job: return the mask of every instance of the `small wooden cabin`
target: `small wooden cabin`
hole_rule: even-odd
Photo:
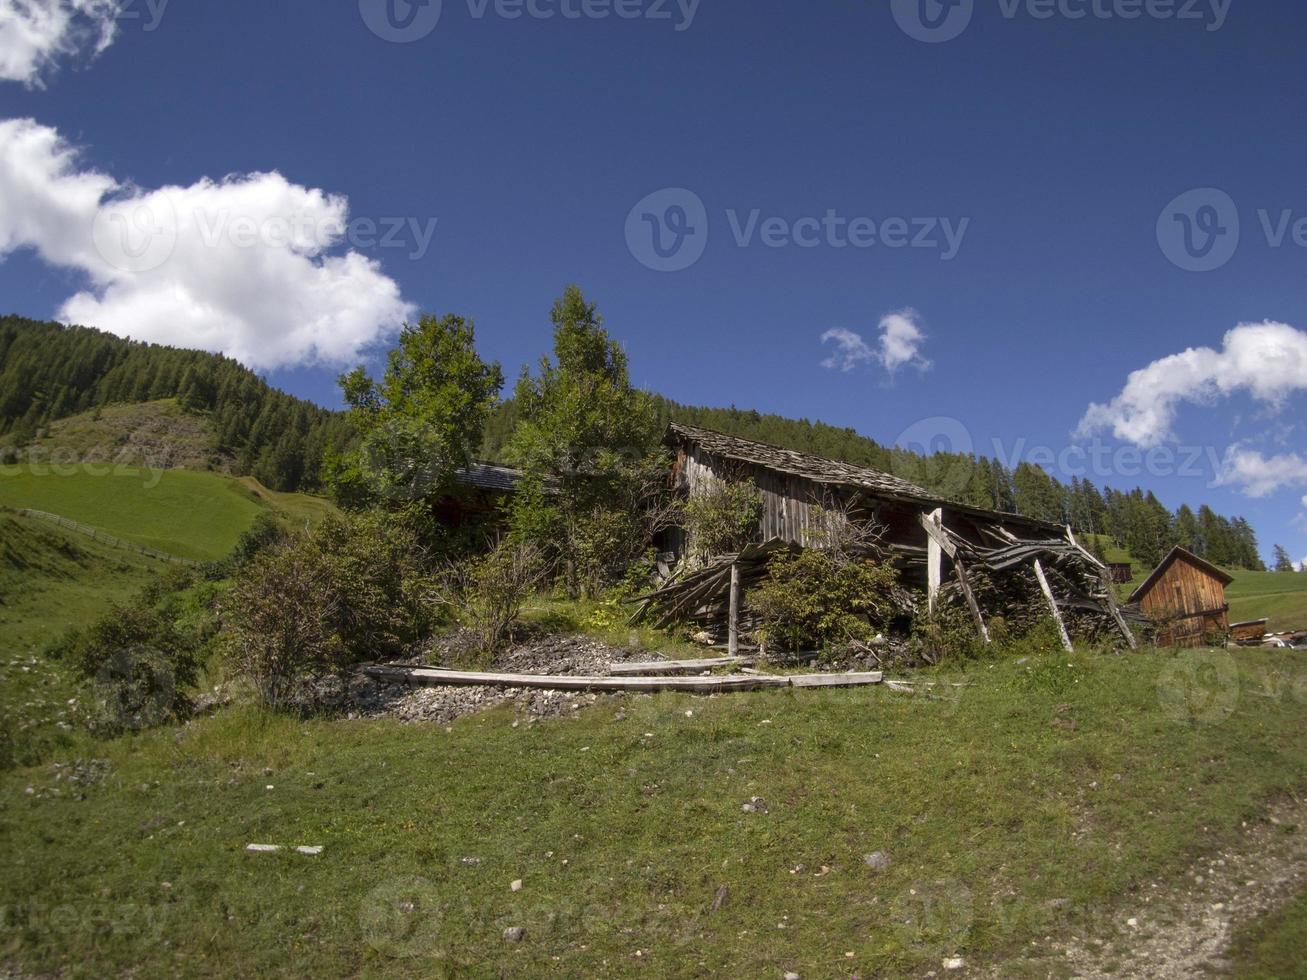
[[[1139,604],[1142,612],[1158,626],[1158,645],[1181,647],[1194,647],[1225,644],[1230,629],[1225,589],[1233,580],[1225,571],[1177,546],[1130,597],[1130,602]]]
[[[456,528],[480,522],[499,523],[505,502],[514,493],[522,475],[520,471],[486,463],[475,463],[471,467],[456,474],[457,489],[433,504],[435,519],[448,528]]]

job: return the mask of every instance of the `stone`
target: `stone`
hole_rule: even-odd
[[[944,960],[942,964],[943,969],[950,971],[960,970],[965,966],[965,962],[963,958],[959,957],[953,957]]]
[[[508,927],[503,932],[503,939],[508,942],[515,943],[521,943],[525,937],[525,929],[521,927]]]
[[[512,892],[518,892],[522,890],[523,886],[523,882],[520,878],[512,882],[510,886]]]
[[[890,858],[884,851],[877,851],[864,856],[864,862],[871,870],[879,872],[887,870],[892,863]]]

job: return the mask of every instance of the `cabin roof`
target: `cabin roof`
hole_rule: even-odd
[[[461,484],[481,489],[506,492],[512,492],[523,475],[521,471],[487,463],[475,463],[469,469],[459,471],[455,478]]]
[[[1177,560],[1182,560],[1220,582],[1223,586],[1227,586],[1233,582],[1233,577],[1217,566],[1180,547],[1176,546],[1129,598],[1130,603],[1138,602],[1151,590]]]
[[[862,489],[876,496],[897,499],[934,507],[945,506],[960,512],[1001,521],[1008,521],[1053,531],[1060,536],[1064,531],[1061,525],[1013,514],[1008,514],[967,505],[942,497],[910,482],[881,471],[753,441],[707,429],[671,422],[665,441],[670,445],[697,444],[713,455],[800,477],[821,484]]]

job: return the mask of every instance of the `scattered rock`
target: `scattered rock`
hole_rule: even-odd
[[[791,971],[784,973],[783,980],[801,980],[800,974]]]
[[[884,851],[877,851],[864,856],[864,862],[871,870],[879,872],[887,870],[892,863],[890,858]]]
[[[952,957],[944,960],[942,964],[943,969],[950,971],[954,971],[962,969],[965,965],[965,960],[961,957]]]
[[[525,929],[521,927],[508,927],[503,932],[503,939],[508,942],[515,943],[521,943],[525,937]]]
[[[478,857],[464,857],[460,859],[460,863],[464,866],[476,866],[481,864],[481,859]]]
[[[755,796],[750,798],[750,800],[742,804],[742,811],[749,813],[767,813],[764,798]]]
[[[523,882],[520,878],[512,882],[510,886],[512,892],[518,892],[522,890],[523,886]]]

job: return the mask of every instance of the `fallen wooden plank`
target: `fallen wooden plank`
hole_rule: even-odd
[[[487,686],[572,691],[685,691],[707,693],[789,686],[789,679],[785,677],[734,675],[703,677],[605,677],[505,674],[453,671],[422,668],[365,668],[364,673],[375,678],[417,686]]]
[[[756,658],[750,657],[728,656],[729,657],[688,660],[614,664],[610,669],[610,675],[619,677],[698,673],[709,670],[726,667],[750,666],[756,662]]]
[[[883,682],[883,672],[868,672],[866,673],[822,674],[794,675],[788,678],[791,685],[796,688],[844,687],[878,684]]]
[[[363,672],[372,678],[416,686],[489,686],[571,691],[636,691],[643,692],[676,691],[703,693],[721,693],[783,687],[809,688],[822,687],[848,687],[882,683],[883,673],[818,674],[787,676],[751,674],[699,677],[652,676],[620,677],[559,676],[485,673],[422,668],[367,667]]]

